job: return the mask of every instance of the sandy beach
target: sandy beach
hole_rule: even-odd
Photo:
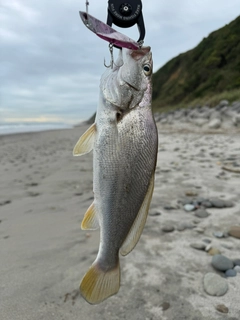
[[[79,282],[94,260],[98,251],[99,231],[88,232],[80,230],[80,224],[85,212],[93,200],[92,183],[92,153],[78,158],[72,156],[73,147],[82,133],[87,129],[85,125],[72,129],[0,136],[0,253],[0,317],[4,320],[115,320],[119,319],[144,320],[212,320],[217,319],[240,320],[240,272],[236,277],[227,277],[228,291],[220,297],[208,295],[203,287],[203,277],[209,272],[220,274],[211,264],[212,256],[205,250],[198,250],[189,245],[198,242],[208,244],[230,259],[240,259],[240,239],[225,235],[231,226],[240,225],[240,173],[222,168],[233,168],[234,163],[240,164],[240,132],[236,130],[229,133],[216,130],[211,132],[164,129],[159,125],[159,149],[154,192],[149,216],[138,246],[127,256],[120,259],[122,273],[120,292],[97,306],[89,305],[79,294]],[[183,205],[197,197],[220,199],[233,202],[233,206],[221,208],[207,208],[209,215],[203,218],[196,216],[196,211],[185,211]],[[228,309],[228,313],[222,313],[215,308],[219,305],[225,305]],[[224,232],[224,237],[214,237],[213,232]]]

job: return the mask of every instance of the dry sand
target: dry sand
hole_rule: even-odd
[[[72,155],[73,146],[86,128],[83,126],[75,129],[13,135],[0,136],[0,172],[1,176],[0,193],[0,318],[4,320],[74,320],[79,319],[88,320],[123,319],[200,320],[223,319],[240,320],[240,274],[233,278],[228,278],[229,290],[223,297],[213,297],[206,294],[203,288],[203,276],[208,272],[215,272],[211,265],[211,257],[205,252],[191,248],[190,243],[207,238],[229,258],[240,258],[240,240],[232,237],[218,239],[211,235],[213,231],[227,231],[230,225],[240,224],[240,174],[222,171],[221,162],[232,156],[240,158],[240,133],[210,134],[171,131],[159,133],[159,152],[155,188],[151,209],[152,214],[157,210],[162,214],[158,216],[149,216],[142,236],[136,248],[126,258],[121,258],[122,284],[119,293],[97,306],[90,306],[79,294],[78,288],[80,280],[95,258],[98,250],[99,232],[87,232],[80,230],[80,221],[93,198],[92,187],[92,153],[79,158]],[[203,197],[217,197],[234,201],[234,207],[221,209],[208,209],[210,217],[202,219],[196,218],[193,213],[184,211],[177,201],[185,197],[185,192],[194,192]],[[192,222],[205,231],[201,234],[192,229],[164,233],[161,229],[166,222],[176,227],[182,221]],[[219,304],[225,304],[229,309],[229,314],[222,314],[214,308]],[[177,208],[172,210],[163,209],[168,205]],[[167,310],[163,310],[163,302],[165,307],[171,304]]]

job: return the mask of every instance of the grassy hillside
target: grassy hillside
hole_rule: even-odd
[[[203,101],[212,96],[224,95],[224,91],[228,96],[231,92],[235,92],[234,97],[238,99],[240,95],[240,15],[232,22],[220,29],[211,33],[208,37],[203,39],[197,47],[172,59],[156,72],[153,76],[153,106],[155,110],[161,108],[168,106],[173,106],[180,105],[196,101]]]

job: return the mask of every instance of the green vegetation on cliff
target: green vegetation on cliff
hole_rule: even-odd
[[[223,95],[225,91],[228,96],[231,92],[235,92],[234,97],[240,98],[240,15],[232,22],[220,29],[211,33],[208,37],[203,39],[197,47],[185,53],[179,55],[168,62],[153,75],[153,105],[154,109],[165,108],[169,106],[188,104],[192,102],[203,101],[213,96]]]

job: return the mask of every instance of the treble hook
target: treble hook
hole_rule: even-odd
[[[110,68],[110,66],[112,70],[113,68],[114,61],[113,52],[113,44],[111,43],[109,43],[109,49],[111,57],[110,63],[111,64],[107,66],[105,61],[105,57],[104,60],[104,65],[106,68]]]

